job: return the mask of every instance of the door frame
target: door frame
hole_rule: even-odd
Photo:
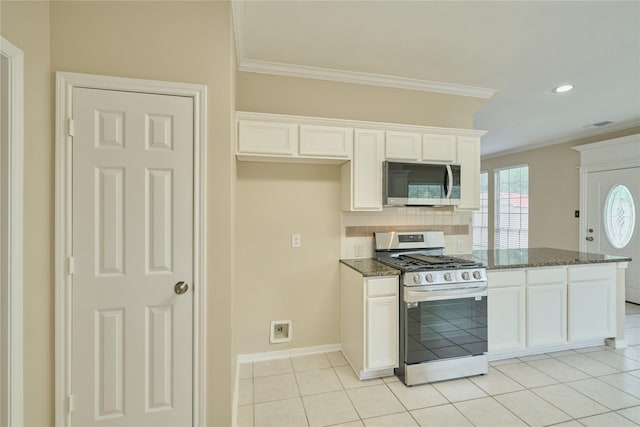
[[[2,273],[2,281],[7,280],[7,294],[0,293],[0,307],[7,307],[6,320],[6,337],[0,344],[2,365],[0,369],[0,378],[4,381],[6,375],[6,395],[2,394],[0,404],[5,410],[0,417],[0,425],[23,425],[23,256],[23,188],[24,166],[23,162],[24,144],[24,52],[0,35],[0,55],[7,60],[8,72],[6,76],[7,82],[8,96],[4,97],[7,102],[8,141],[0,141],[7,144],[7,156],[0,159],[0,169],[7,171],[7,187],[6,201],[7,211],[8,250],[2,261],[6,261],[7,271]]]
[[[579,220],[579,251],[586,252],[587,246],[584,232],[587,228],[587,179],[589,173],[637,167],[640,167],[640,152],[637,148],[640,143],[640,134],[633,135],[577,146],[572,148],[580,152],[580,164],[579,168],[580,178],[580,210],[581,214]]]
[[[206,407],[205,403],[206,379],[206,329],[206,197],[206,109],[207,87],[203,85],[146,80],[64,72],[56,72],[55,143],[56,147],[55,160],[55,334],[55,426],[70,426],[73,401],[71,394],[72,296],[71,292],[73,264],[72,239],[72,141],[73,125],[71,120],[73,88],[87,88],[191,97],[194,105],[194,161],[193,165],[194,181],[193,265],[194,270],[193,317],[193,426],[205,425]]]

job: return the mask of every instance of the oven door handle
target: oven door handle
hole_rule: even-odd
[[[488,293],[486,285],[475,287],[462,289],[440,290],[422,290],[418,291],[414,290],[409,290],[405,292],[404,297],[405,302],[417,302],[452,299],[469,298],[486,297]]]

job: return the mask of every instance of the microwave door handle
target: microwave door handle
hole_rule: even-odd
[[[452,170],[450,165],[446,165],[446,172],[447,170],[446,179],[446,192],[445,199],[450,199],[453,187],[453,177]]]

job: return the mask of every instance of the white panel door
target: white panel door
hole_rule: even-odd
[[[73,276],[71,374],[74,408],[71,415],[72,425],[81,426],[121,425],[186,426],[192,424],[193,232],[193,104],[192,98],[91,89],[73,88],[74,135],[73,139],[72,240],[75,268]],[[175,284],[182,281],[191,286],[180,295]]]
[[[626,271],[626,300],[635,303],[640,303],[640,167],[587,173],[587,215],[586,219],[587,229],[583,231],[582,238],[586,239],[588,252],[632,257],[632,261]]]

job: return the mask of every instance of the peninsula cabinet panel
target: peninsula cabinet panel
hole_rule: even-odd
[[[616,285],[615,281],[616,269],[616,264],[570,267],[569,272],[568,295],[568,340],[573,341],[584,340],[607,337],[614,337],[616,333],[616,303],[615,299]]]
[[[353,135],[353,128],[322,126],[300,125],[300,141],[299,154],[302,156],[312,156],[326,158],[342,158],[347,159],[351,158],[352,153]]]
[[[561,268],[539,268],[527,270],[527,345],[531,346],[555,344],[567,342],[567,267]]]
[[[298,125],[285,123],[253,121],[240,121],[238,128],[238,154],[245,154],[269,155],[278,156],[292,156],[296,154],[298,142]]]
[[[422,153],[422,157],[424,161],[428,161],[452,163],[457,163],[457,156],[456,135],[451,135],[423,134]]]
[[[385,159],[390,160],[419,161],[421,160],[421,143],[422,135],[419,133],[392,131],[386,131],[385,152]]]

